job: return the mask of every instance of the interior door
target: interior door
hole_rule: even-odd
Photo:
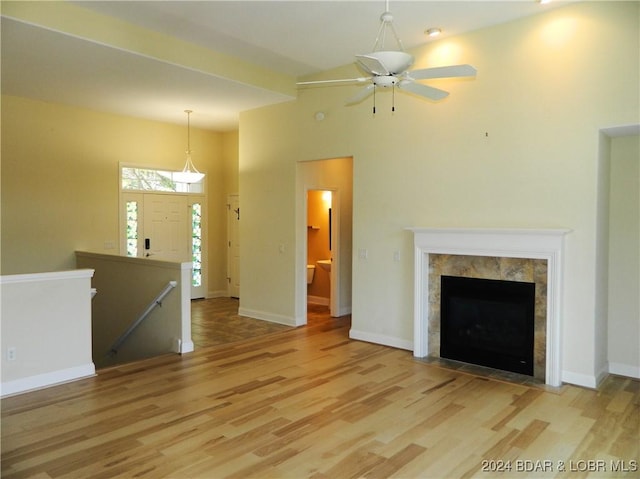
[[[229,195],[228,199],[227,228],[228,242],[227,267],[228,293],[230,297],[240,298],[240,276],[239,272],[240,254],[239,226],[240,218],[240,212],[239,195]]]
[[[143,256],[182,262],[191,261],[189,234],[190,229],[188,219],[189,208],[186,195],[144,194],[144,236],[143,240],[144,248]]]

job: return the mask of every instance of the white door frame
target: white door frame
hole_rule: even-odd
[[[236,291],[236,286],[232,284],[234,279],[232,274],[233,268],[232,236],[231,231],[233,224],[239,230],[239,221],[240,216],[239,205],[239,194],[231,194],[227,196],[227,283],[227,295],[230,297],[239,297],[240,290],[240,286],[239,282]],[[234,199],[238,204],[238,210],[237,212],[233,209]],[[236,219],[231,215],[237,215],[237,219],[238,223],[233,223]],[[239,276],[239,266],[237,273]],[[239,231],[237,231],[236,232],[239,236]]]

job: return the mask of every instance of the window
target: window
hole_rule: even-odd
[[[121,184],[122,190],[152,191],[161,192],[198,193],[203,193],[203,182],[191,184],[177,182],[172,179],[172,171],[121,166]]]
[[[138,209],[139,205],[138,201],[126,201],[126,255],[135,257],[138,256]]]
[[[202,285],[202,205],[199,203],[194,203],[192,206],[192,283],[193,287],[198,287]]]

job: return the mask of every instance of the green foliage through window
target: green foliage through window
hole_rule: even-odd
[[[201,226],[202,224],[202,205],[196,202],[192,207],[192,266],[193,270],[192,283],[194,287],[199,287],[202,283],[202,230]]]
[[[126,255],[136,257],[138,253],[138,201],[128,201],[126,204]]]
[[[181,183],[173,180],[171,171],[130,167],[121,167],[121,181],[123,190],[151,191],[168,192],[193,193],[203,193],[203,182],[191,184]]]

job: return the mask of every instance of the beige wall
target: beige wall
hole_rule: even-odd
[[[118,245],[119,162],[179,169],[184,165],[186,127],[103,113],[74,107],[7,96],[2,96],[2,248],[1,265],[3,274],[27,273],[75,268],[74,250],[84,250],[114,254],[114,250],[105,250],[105,241]],[[194,164],[207,175],[209,228],[209,291],[226,291],[226,208],[227,182],[237,167],[237,133],[219,133],[192,128],[191,137]]]
[[[570,228],[566,246],[563,304],[563,376],[566,381],[589,384],[599,375],[603,366],[596,356],[596,293],[596,217],[599,129],[639,122],[639,97],[638,2],[582,2],[530,18],[437,42],[416,50],[416,68],[456,63],[471,63],[479,70],[476,80],[444,80],[433,82],[452,93],[444,102],[432,103],[403,94],[396,94],[396,112],[390,112],[391,94],[377,94],[377,115],[371,115],[371,100],[346,108],[344,102],[358,87],[308,88],[300,91],[298,100],[241,114],[240,153],[240,187],[243,205],[241,277],[250,273],[257,281],[243,281],[241,304],[253,310],[294,318],[299,307],[294,298],[297,264],[305,261],[294,217],[297,204],[294,170],[298,161],[353,156],[353,328],[393,342],[413,340],[412,238],[405,226],[453,227]],[[322,78],[358,76],[352,66],[323,74]],[[314,112],[325,111],[325,121],[316,122]],[[367,249],[366,260],[354,252]],[[401,261],[392,261],[397,250]]]

